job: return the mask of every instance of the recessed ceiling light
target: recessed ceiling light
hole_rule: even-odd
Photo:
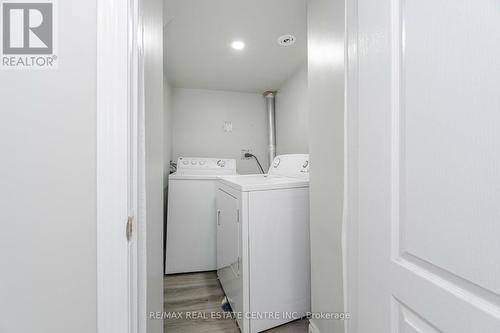
[[[245,43],[241,41],[233,41],[231,45],[233,49],[237,50],[241,50],[245,48]]]
[[[277,41],[280,46],[284,46],[285,47],[293,45],[296,41],[296,37],[293,35],[288,34],[286,35],[280,36]]]

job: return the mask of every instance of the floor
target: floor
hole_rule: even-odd
[[[220,304],[224,294],[218,280],[215,272],[204,272],[191,274],[169,275],[164,278],[164,285],[165,311],[168,313],[176,313],[182,318],[165,318],[164,325],[164,333],[238,333],[240,332],[234,319],[222,317],[223,312],[220,310]],[[300,320],[266,331],[266,333],[308,333],[308,320]],[[212,318],[211,313],[219,314],[222,318]],[[186,318],[186,313],[192,313],[191,318]]]

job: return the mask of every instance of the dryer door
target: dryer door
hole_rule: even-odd
[[[238,199],[220,189],[218,189],[217,192],[217,269],[221,269],[227,267],[237,266],[239,253],[238,248],[238,229]]]

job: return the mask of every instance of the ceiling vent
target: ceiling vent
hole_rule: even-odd
[[[277,41],[279,45],[285,47],[293,45],[296,41],[296,37],[288,34],[289,35],[284,35],[279,37]]]

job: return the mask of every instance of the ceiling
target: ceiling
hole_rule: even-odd
[[[306,62],[307,54],[306,28],[307,23],[306,4],[307,0],[165,0],[164,57],[165,70],[170,83],[175,87],[253,92],[262,92],[276,89],[302,65]],[[294,45],[286,47],[278,45],[277,40],[280,35],[293,34],[298,39]],[[231,43],[237,39],[247,44],[243,50],[237,51],[231,47]]]

